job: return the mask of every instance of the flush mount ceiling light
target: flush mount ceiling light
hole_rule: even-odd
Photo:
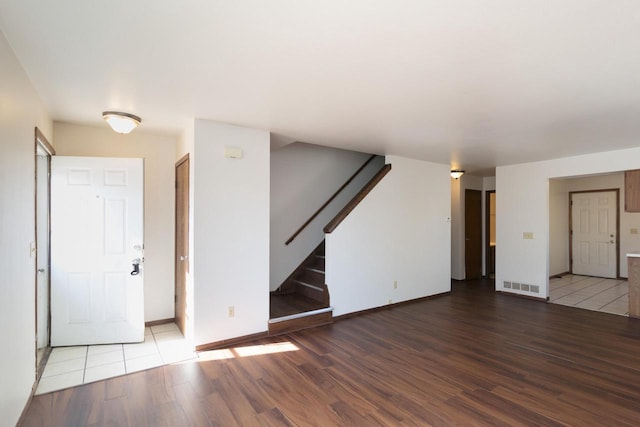
[[[110,111],[106,111],[102,113],[104,119],[116,133],[127,134],[137,127],[141,122],[141,118],[135,115],[127,113],[122,112]]]
[[[451,170],[450,174],[453,179],[459,179],[465,172],[464,170],[454,169],[456,170]]]

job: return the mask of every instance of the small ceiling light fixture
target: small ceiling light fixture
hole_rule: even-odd
[[[453,179],[459,179],[465,172],[464,170],[456,169],[455,170],[451,170],[450,174]]]
[[[104,119],[116,133],[127,134],[137,127],[141,122],[141,118],[135,115],[127,113],[114,111],[106,111],[102,113]]]

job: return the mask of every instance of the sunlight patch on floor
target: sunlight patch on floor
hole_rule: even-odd
[[[198,361],[211,361],[229,359],[240,357],[248,357],[279,353],[300,350],[297,346],[290,342],[280,342],[278,343],[274,343],[250,346],[236,347],[229,349],[223,349],[204,351],[198,352]]]

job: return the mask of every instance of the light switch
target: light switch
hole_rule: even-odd
[[[533,232],[523,232],[523,239],[533,239],[534,237],[534,236]]]
[[[241,148],[237,147],[233,147],[225,146],[224,149],[224,154],[226,158],[241,159],[243,154],[243,152]]]
[[[638,234],[638,228],[631,228],[630,230],[630,234]]]

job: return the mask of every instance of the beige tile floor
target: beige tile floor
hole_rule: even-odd
[[[560,278],[554,278],[549,281],[550,291],[550,302],[553,303],[620,315],[628,316],[628,282],[624,280],[609,279],[566,274]]]
[[[163,365],[198,358],[192,346],[186,341],[175,324],[163,324],[145,329],[145,339],[143,343],[127,344],[97,345],[53,348],[37,388],[36,395],[130,373]]]

